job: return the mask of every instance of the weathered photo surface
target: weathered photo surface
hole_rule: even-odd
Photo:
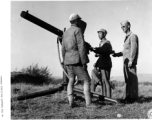
[[[113,0],[111,1],[10,1],[10,44],[9,48],[10,64],[10,69],[9,73],[10,79],[10,118],[13,119],[115,119],[119,118],[124,119],[146,119],[152,117],[149,112],[152,108],[152,55],[152,34],[152,0],[128,1],[117,1]],[[96,85],[95,91],[91,93],[91,107],[87,107],[87,96],[85,90],[87,85],[86,81],[88,81],[91,92],[93,89],[92,84]],[[71,27],[74,21],[79,19],[74,17],[81,17],[81,24],[78,24],[75,28]],[[97,68],[98,79],[94,78],[92,72],[95,67]],[[82,60],[87,56],[89,61]],[[6,111],[5,107],[3,115],[6,116]],[[83,74],[87,72],[89,77],[87,77]],[[8,87],[1,84],[1,88]],[[72,70],[75,76],[73,77],[71,72]],[[6,79],[2,77],[3,83]],[[7,104],[3,98],[4,105]],[[70,105],[70,101],[72,101],[72,108]],[[76,46],[73,50],[72,45]],[[4,91],[1,91],[5,97]],[[85,47],[89,44],[89,48]],[[73,100],[75,105],[73,108]],[[76,52],[78,53],[76,58]]]

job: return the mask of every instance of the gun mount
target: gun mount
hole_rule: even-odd
[[[30,99],[38,97],[45,96],[50,94],[54,94],[54,93],[62,91],[64,88],[64,86],[68,86],[66,85],[68,84],[64,83],[62,84],[57,88],[50,89],[46,90],[33,93],[27,94],[12,98],[11,101],[18,100],[18,101]],[[117,100],[110,98],[104,96],[94,92],[91,92],[91,96],[94,98],[97,98],[99,102],[100,101],[107,101],[113,103],[118,103]],[[83,95],[83,90],[82,90],[78,88],[74,88],[74,92],[75,96]]]

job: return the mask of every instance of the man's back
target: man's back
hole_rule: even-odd
[[[80,28],[79,28],[74,25],[73,25],[64,33],[63,37],[62,46],[62,53],[64,61],[65,66],[66,65],[71,64],[75,64],[79,63],[84,64],[88,63],[89,61],[87,54],[86,46],[84,40],[82,33]]]

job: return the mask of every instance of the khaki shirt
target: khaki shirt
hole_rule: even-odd
[[[63,61],[65,65],[72,65],[80,63],[81,64],[87,64],[89,61],[89,57],[88,59],[86,44],[84,40],[83,35],[80,28],[79,28],[75,25],[71,25],[71,27],[63,34],[62,47],[62,53]]]

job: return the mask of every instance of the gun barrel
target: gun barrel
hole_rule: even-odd
[[[23,100],[24,100],[38,97],[47,95],[57,93],[55,92],[62,91],[65,85],[66,84],[63,84],[57,88],[50,89],[48,90],[40,91],[33,93],[28,94],[19,96],[17,97],[15,97],[11,99],[12,101],[15,100],[20,100],[18,101]]]
[[[110,102],[117,103],[118,103],[117,100],[110,98],[107,97],[99,94],[95,92],[91,92],[91,96],[95,98],[99,98],[99,100],[105,101],[105,100]],[[74,87],[74,91],[76,94],[80,94],[83,95],[83,91],[81,89],[75,88]]]
[[[47,23],[32,15],[28,13],[28,10],[27,12],[23,11],[22,11],[20,15],[22,15],[20,16],[27,20],[45,29],[57,35],[58,36],[62,37],[63,33],[64,32],[55,27]]]

